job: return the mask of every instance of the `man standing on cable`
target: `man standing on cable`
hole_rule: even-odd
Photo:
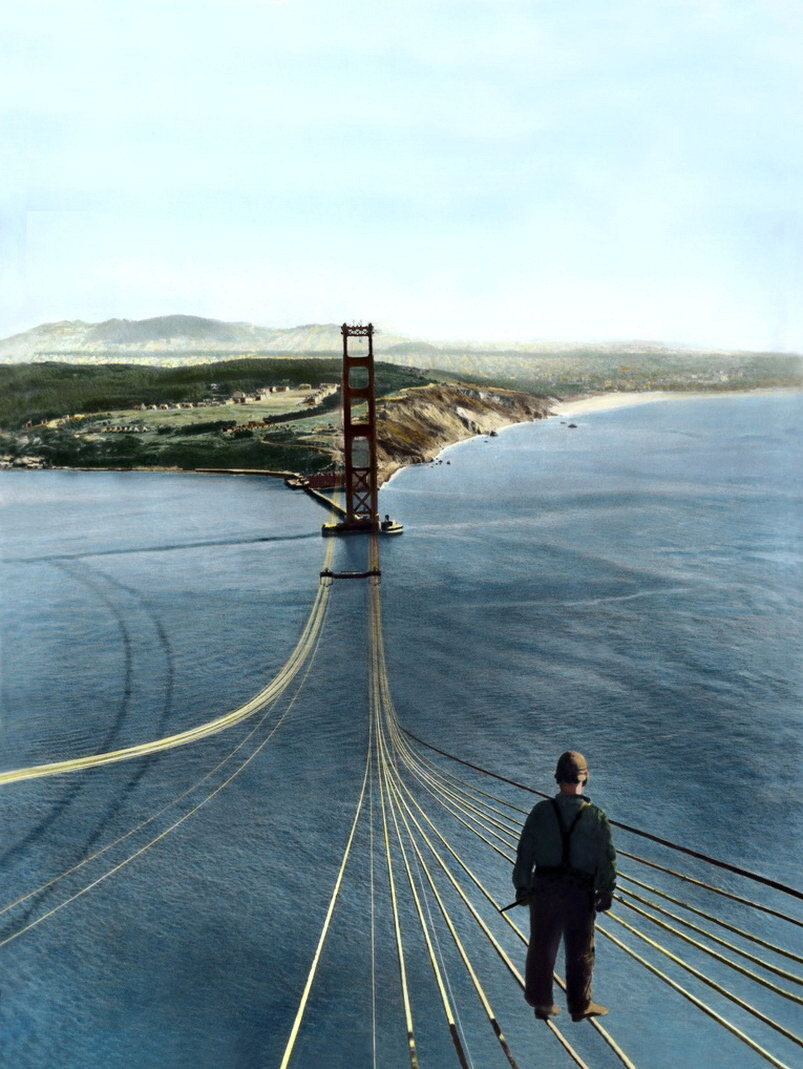
[[[553,971],[560,941],[564,938],[567,1007],[574,1021],[607,1014],[607,1009],[591,1000],[591,985],[594,956],[595,913],[610,909],[616,878],[615,855],[609,823],[603,811],[581,793],[588,780],[588,766],[582,754],[570,750],[560,756],[554,776],[561,790],[555,797],[538,803],[528,816],[521,835],[513,877],[517,901],[530,906],[531,931],[526,963],[525,1000],[534,1007],[535,1017],[545,1020],[561,1012],[553,1002]]]

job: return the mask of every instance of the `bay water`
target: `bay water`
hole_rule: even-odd
[[[590,795],[612,818],[799,888],[800,870],[801,546],[801,394],[780,393],[668,400],[528,424],[449,448],[437,462],[401,471],[381,492],[380,508],[406,525],[403,537],[383,539],[381,597],[390,685],[399,721],[415,735],[471,763],[547,792],[558,753],[579,748],[591,763]],[[138,760],[0,787],[0,983],[0,1039],[5,1064],[16,1066],[272,1066],[279,1065],[321,929],[362,782],[368,733],[368,601],[364,582],[336,582],[312,668],[280,724],[266,722],[253,760],[215,794],[221,775],[195,788],[254,728],[250,721],[199,743]],[[310,499],[266,478],[164,473],[1,472],[2,534],[0,768],[12,769],[114,749],[179,732],[237,707],[278,672],[299,636],[319,584],[325,512]],[[378,844],[366,820],[360,825],[291,1065],[401,1067],[409,1062],[387,893],[382,894]],[[598,941],[595,995],[611,1007],[610,1031],[638,1066],[759,1065],[763,1059],[611,944]],[[459,921],[519,1065],[567,1065],[567,1055],[546,1028],[538,1031],[515,983],[467,915]],[[409,968],[422,1066],[457,1064],[422,947],[412,935]],[[456,994],[466,1049],[478,1069],[508,1063],[473,1001]],[[500,901],[510,899],[509,865],[477,844],[464,850]],[[791,1065],[793,1047],[714,994],[713,1003]],[[566,1031],[590,1065],[620,1064],[613,1052],[584,1025]],[[796,903],[725,873],[712,882],[785,911]],[[355,537],[335,545],[335,568],[365,567],[366,540]],[[535,799],[443,760],[440,766],[528,807]],[[791,946],[795,928],[764,917],[763,937]],[[69,870],[164,809],[164,816],[79,869]],[[735,902],[722,915],[744,928],[760,923]],[[796,1007],[783,1001],[766,1011],[791,1028]],[[683,862],[699,879],[712,879],[711,867]],[[647,847],[622,835],[616,845],[646,853]],[[521,967],[524,949],[513,940],[508,950]],[[660,851],[649,855],[666,866],[678,859]]]

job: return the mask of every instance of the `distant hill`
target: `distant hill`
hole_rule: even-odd
[[[542,389],[633,388],[637,389],[699,385],[771,385],[801,380],[800,357],[790,354],[764,354],[698,350],[690,347],[643,341],[593,343],[537,342],[507,343],[457,341],[438,344],[384,333],[378,328],[373,339],[376,357],[402,366]],[[310,324],[281,329],[186,315],[171,315],[139,320],[113,319],[97,324],[71,320],[45,324],[0,341],[0,364],[55,361],[60,363],[95,364],[123,363],[177,367],[245,357],[339,357],[343,349],[339,324]]]
[[[218,320],[186,315],[172,315],[140,320],[113,319],[97,324],[80,321],[64,321],[42,325],[0,341],[0,363],[10,363],[81,357],[108,361],[143,359],[156,364],[161,356],[171,363],[183,356],[196,360],[207,355],[210,360],[219,360],[222,355],[307,354],[339,353],[342,343],[339,324],[308,325],[287,329],[270,329],[246,323],[230,323]],[[384,340],[388,344],[404,343],[404,338],[390,337]]]

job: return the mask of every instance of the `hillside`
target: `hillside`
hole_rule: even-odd
[[[536,342],[508,343],[449,342],[440,344],[388,334],[376,327],[374,348],[377,358],[425,372],[446,372],[451,377],[478,379],[530,390],[572,392],[601,389],[749,388],[753,386],[793,385],[803,379],[802,357],[793,354],[711,351],[647,341],[626,341],[589,344]],[[99,366],[125,362],[146,367],[192,367],[250,356],[341,357],[342,339],[338,324],[308,324],[282,330],[187,315],[170,315],[141,320],[114,319],[95,324],[75,320],[44,324],[0,342],[0,364],[55,362]]]
[[[551,399],[537,396],[527,392],[487,387],[478,387],[463,383],[439,383],[407,389],[400,395],[383,399],[377,410],[378,463],[380,482],[384,482],[397,470],[411,464],[429,462],[446,446],[476,435],[490,435],[511,424],[544,418],[550,414]]]
[[[71,321],[44,324],[0,341],[0,363],[11,363],[67,359],[73,362],[141,361],[148,364],[198,363],[243,355],[314,354],[338,355],[343,351],[339,325],[330,324],[301,326],[287,329],[271,329],[244,323],[231,323],[195,316],[171,315],[141,320],[112,319],[99,324]],[[404,343],[404,339],[389,336],[382,338],[384,348]]]
[[[111,364],[97,367],[44,363],[0,367],[0,468],[32,468],[47,467],[193,470],[198,468],[267,469],[308,473],[342,467],[342,434],[339,412],[339,360],[275,358],[228,361],[199,367],[173,369]],[[418,372],[379,361],[376,370],[380,478],[384,481],[399,467],[430,460],[446,445],[477,434],[490,434],[501,427],[547,415],[548,401],[528,393],[464,383],[435,382]]]

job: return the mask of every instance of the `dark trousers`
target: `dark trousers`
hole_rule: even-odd
[[[526,962],[525,1000],[533,1007],[547,1007],[553,1004],[553,973],[559,945],[563,936],[564,942],[566,991],[567,1007],[570,1013],[584,1012],[591,1000],[591,984],[594,959],[594,927],[595,917],[592,892],[562,878],[536,877],[530,908],[531,933]]]

